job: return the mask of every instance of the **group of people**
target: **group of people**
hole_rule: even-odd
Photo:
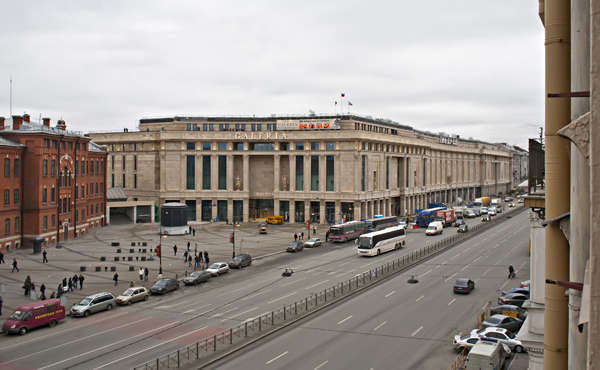
[[[192,258],[192,253],[189,248],[190,244],[188,241],[188,250],[184,252],[184,263],[188,261],[188,266],[197,269],[203,268],[202,262],[205,261],[207,269],[209,266],[209,256],[208,251],[203,251],[197,252],[197,244],[195,245],[194,254]]]
[[[304,235],[303,231],[301,231],[296,234],[295,232],[294,235],[294,241],[301,240],[303,240],[304,236]]]

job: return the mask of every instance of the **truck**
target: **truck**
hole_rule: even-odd
[[[484,206],[486,207],[490,205],[491,201],[490,197],[483,197],[475,199],[474,204],[475,207],[480,207]]]
[[[434,220],[437,221],[441,221],[444,226],[449,225],[451,225],[456,219],[455,213],[454,209],[448,209],[444,210],[436,211],[436,214]]]
[[[493,206],[497,208],[501,208],[502,206],[502,199],[500,198],[495,198],[491,200],[491,206]]]
[[[465,218],[466,211],[465,211],[464,207],[454,207],[453,210],[454,208],[455,215],[457,219],[461,219]]]

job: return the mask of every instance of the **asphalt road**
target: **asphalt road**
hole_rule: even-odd
[[[1,351],[0,368],[5,369],[126,369],[151,360],[159,356],[213,335],[218,332],[302,298],[422,247],[456,232],[456,228],[449,228],[442,236],[426,237],[423,229],[408,233],[406,248],[372,258],[359,257],[353,243],[339,244],[327,243],[323,246],[294,254],[282,253],[255,260],[251,267],[213,278],[210,282],[194,287],[186,287],[162,297],[153,297],[147,302],[93,315],[88,318],[71,318],[64,320],[55,328],[41,328],[24,336],[3,336],[0,340]],[[398,322],[414,322],[416,318],[447,316],[436,309],[459,310],[461,315],[451,314],[452,321],[463,316],[472,320],[475,313],[474,307],[467,305],[471,312],[464,313],[459,303],[445,304],[429,296],[419,299],[430,304],[423,309],[407,300],[412,291],[403,289],[438,289],[453,282],[453,277],[441,284],[439,276],[452,276],[454,266],[460,266],[466,259],[451,256],[445,261],[436,261],[440,256],[415,269],[413,273],[421,276],[421,283],[414,286],[405,285],[406,275],[383,284],[399,286],[386,292],[380,286],[364,294],[372,300],[362,310],[370,317],[369,306],[374,306],[382,314],[392,311]],[[519,266],[515,261],[508,261],[486,271],[476,271],[472,273],[491,276],[497,272],[502,277],[508,263]],[[498,226],[506,230],[511,224],[520,225],[528,241],[529,229],[525,220],[518,221],[521,215]],[[371,303],[380,299],[376,294],[389,294],[384,301],[402,300],[389,306]],[[389,321],[392,333],[400,330],[391,318],[386,318],[384,326],[377,329],[382,333],[389,329],[385,327]],[[281,271],[290,266],[295,272],[291,278],[281,278]],[[445,337],[437,339],[437,343],[448,342],[454,330],[447,330]],[[464,252],[470,259],[479,249],[474,246]],[[290,239],[280,235],[283,250]],[[494,256],[481,257],[479,263],[474,262],[472,268]],[[423,349],[418,347],[408,353],[413,356]],[[327,343],[327,349],[335,352],[337,347]],[[353,326],[357,322],[351,318],[344,321]],[[490,280],[498,283],[499,277],[486,278],[482,281]],[[494,239],[479,242],[483,245],[492,244]],[[447,253],[459,253],[461,246]],[[479,223],[479,219],[472,219],[469,224]],[[474,243],[485,235],[464,244]],[[432,329],[421,329],[423,335]],[[476,294],[482,283],[478,280]],[[359,332],[367,327],[356,327]],[[369,322],[374,329],[375,322]]]

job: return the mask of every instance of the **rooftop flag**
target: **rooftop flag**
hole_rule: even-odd
[[[351,102],[348,102],[349,107],[350,106],[354,106],[353,105]]]
[[[345,93],[341,93],[341,96],[342,98],[345,97]]]

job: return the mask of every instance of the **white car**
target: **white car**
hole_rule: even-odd
[[[305,242],[304,245],[305,247],[310,248],[311,248],[323,245],[322,244],[322,240],[321,242],[320,238],[311,238]]]
[[[227,273],[229,271],[229,267],[227,263],[223,262],[216,262],[218,263],[213,263],[206,271],[210,273],[213,276],[217,276],[221,274]]]
[[[490,207],[488,210],[488,215],[493,216],[495,216],[497,213],[497,211],[495,207]]]
[[[477,335],[470,334],[465,336],[455,335],[453,342],[453,348],[459,351],[461,351],[466,348],[468,352],[481,338]],[[511,348],[502,342],[505,354],[505,358],[509,358],[512,354]]]
[[[481,214],[488,214],[488,207],[481,207],[480,210]]]
[[[407,228],[407,223],[405,221],[401,221],[401,223],[400,221],[398,227],[400,227],[406,230]]]
[[[483,329],[475,329],[471,331],[470,336],[478,336],[484,338],[488,338],[495,339],[499,342],[505,344],[518,353],[524,352],[524,348],[521,341],[516,339],[516,335],[507,329],[495,327],[487,327]]]

